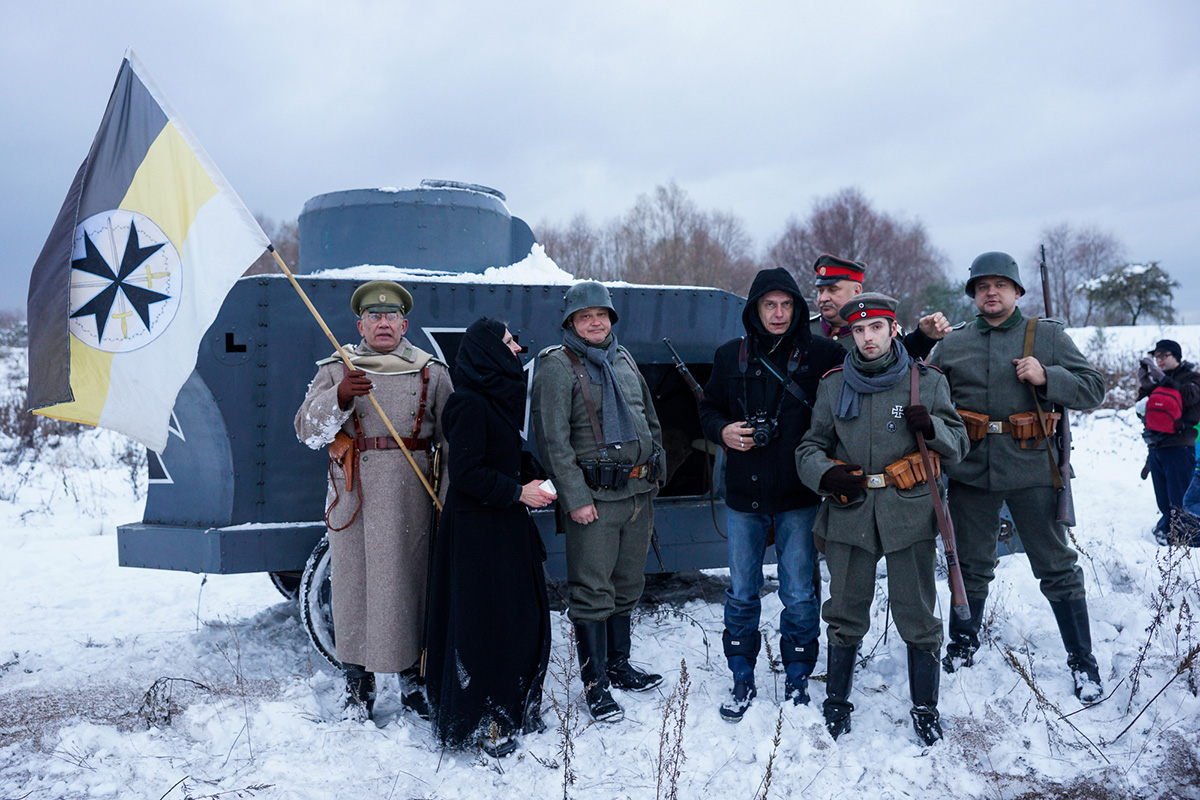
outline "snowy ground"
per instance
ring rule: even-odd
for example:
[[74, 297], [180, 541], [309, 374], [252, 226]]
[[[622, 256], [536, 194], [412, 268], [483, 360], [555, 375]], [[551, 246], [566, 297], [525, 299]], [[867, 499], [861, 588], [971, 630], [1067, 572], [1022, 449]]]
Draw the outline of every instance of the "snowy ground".
[[[437, 749], [427, 724], [401, 711], [389, 680], [383, 682], [378, 726], [338, 721], [341, 681], [311, 649], [295, 612], [263, 576], [204, 576], [117, 567], [115, 525], [140, 519], [145, 477], [131, 478], [126, 439], [93, 430], [0, 470], [0, 584], [7, 599], [0, 625], [0, 798], [424, 798], [491, 797], [654, 798], [672, 796], [670, 758], [682, 752], [676, 791], [684, 798], [813, 797], [1200, 797], [1200, 700], [1195, 695], [1197, 669], [1176, 677], [1177, 668], [1200, 638], [1193, 616], [1200, 603], [1196, 552], [1156, 547], [1148, 532], [1155, 515], [1151, 485], [1137, 478], [1145, 454], [1130, 411], [1104, 411], [1075, 417], [1078, 525], [1074, 532], [1089, 588], [1096, 652], [1110, 698], [1086, 710], [1076, 702], [1053, 620], [1022, 555], [1003, 558], [985, 621], [985, 646], [975, 667], [943, 678], [941, 708], [947, 739], [930, 749], [919, 746], [909, 723], [904, 644], [887, 624], [882, 587], [854, 689], [854, 730], [835, 744], [824, 731], [819, 710], [824, 684], [813, 683], [814, 706], [779, 710], [783, 678], [764, 657], [758, 667], [760, 697], [739, 726], [722, 722], [715, 711], [729, 684], [720, 651], [721, 605], [714, 595], [648, 611], [635, 624], [635, 659], [668, 675], [661, 692], [618, 695], [628, 714], [617, 726], [588, 725], [585, 713], [567, 727], [574, 784], [564, 787], [563, 731], [560, 727], [526, 739], [517, 755], [499, 762]], [[563, 690], [567, 621], [558, 616], [548, 699], [578, 715], [578, 679]], [[24, 380], [23, 353], [0, 359], [0, 388]], [[776, 650], [779, 601], [773, 592], [764, 598], [765, 637]], [[682, 661], [689, 681], [681, 745], [676, 733]], [[1145, 328], [1128, 336], [1133, 349], [1149, 349], [1160, 332]], [[0, 438], [0, 459], [16, 446]]]

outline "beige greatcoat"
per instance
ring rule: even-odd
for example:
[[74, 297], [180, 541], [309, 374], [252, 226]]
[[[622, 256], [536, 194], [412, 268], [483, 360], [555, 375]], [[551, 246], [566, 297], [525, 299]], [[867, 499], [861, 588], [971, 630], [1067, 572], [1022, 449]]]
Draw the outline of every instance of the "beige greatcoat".
[[[341, 531], [328, 530], [332, 563], [332, 598], [337, 659], [342, 662], [360, 665], [370, 672], [398, 672], [411, 666], [419, 659], [423, 621], [432, 501], [401, 450], [368, 450], [360, 454], [359, 475], [362, 503], [357, 518]], [[358, 363], [363, 358], [380, 358], [364, 343], [346, 350], [357, 367], [366, 369], [374, 385], [373, 394], [401, 436], [410, 437], [421, 394], [421, 364], [429, 361], [430, 381], [420, 436], [445, 447], [440, 414], [452, 388], [447, 368], [403, 338], [393, 352], [389, 373], [373, 371]], [[294, 419], [298, 438], [312, 449], [322, 449], [332, 442], [339, 430], [354, 436], [353, 414], [358, 414], [365, 437], [389, 436], [388, 430], [366, 396], [355, 398], [350, 410], [339, 408], [336, 389], [343, 376], [342, 363], [325, 360], [321, 364]], [[340, 496], [328, 519], [332, 529], [346, 526], [358, 505], [358, 497], [345, 491], [345, 476], [335, 463], [327, 492], [326, 509]], [[430, 478], [426, 453], [413, 451], [414, 459]], [[444, 497], [446, 464], [443, 458], [441, 488]]]

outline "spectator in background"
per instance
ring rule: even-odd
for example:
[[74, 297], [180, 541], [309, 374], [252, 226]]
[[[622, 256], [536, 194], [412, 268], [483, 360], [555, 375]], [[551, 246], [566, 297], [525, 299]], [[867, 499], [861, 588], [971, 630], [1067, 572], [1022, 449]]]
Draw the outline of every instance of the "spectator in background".
[[[1195, 466], [1196, 423], [1200, 421], [1200, 376], [1191, 362], [1182, 361], [1181, 346], [1174, 340], [1160, 340], [1141, 362], [1138, 369], [1138, 399], [1147, 398], [1143, 436], [1149, 448], [1148, 466], [1161, 516], [1152, 531], [1158, 544], [1167, 545], [1173, 536], [1180, 537], [1192, 526], [1186, 518], [1180, 516], [1184, 507], [1184, 500]], [[1172, 521], [1172, 511], [1178, 519]]]

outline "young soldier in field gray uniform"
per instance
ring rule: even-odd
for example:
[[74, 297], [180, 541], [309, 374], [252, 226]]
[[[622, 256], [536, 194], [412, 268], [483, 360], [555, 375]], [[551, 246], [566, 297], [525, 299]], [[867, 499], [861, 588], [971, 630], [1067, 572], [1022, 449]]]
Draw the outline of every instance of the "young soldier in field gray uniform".
[[574, 624], [588, 709], [595, 720], [616, 722], [624, 713], [608, 691], [610, 685], [626, 690], [645, 691], [661, 683], [662, 676], [644, 672], [630, 664], [630, 614], [643, 592], [645, 564], [653, 527], [652, 501], [665, 470], [661, 430], [648, 386], [629, 353], [619, 345], [611, 329], [618, 319], [606, 287], [592, 280], [573, 285], [566, 294], [562, 346], [550, 348], [539, 355], [532, 391], [533, 420], [542, 460], [556, 487], [560, 509], [565, 512], [569, 617]]
[[848, 353], [843, 366], [827, 373], [819, 385], [810, 428], [796, 452], [797, 467], [804, 483], [828, 497], [819, 510], [813, 531], [826, 540], [826, 559], [830, 574], [830, 596], [821, 610], [827, 624], [828, 666], [824, 714], [827, 728], [834, 739], [850, 730], [850, 692], [857, 649], [869, 628], [877, 561], [886, 558], [890, 608], [899, 634], [908, 646], [908, 668], [914, 730], [926, 745], [943, 738], [937, 709], [942, 625], [935, 611], [936, 519], [930, 495], [931, 484], [925, 477], [915, 433], [924, 435], [931, 457], [949, 463], [959, 460], [969, 448], [964, 425], [954, 410], [945, 376], [917, 362], [918, 402], [912, 402], [913, 359], [895, 337], [900, 330], [895, 320], [896, 300], [878, 293], [864, 293], [842, 307], [839, 315], [849, 320], [856, 348]]
[[976, 320], [950, 333], [933, 352], [930, 363], [945, 372], [956, 408], [967, 421], [972, 449], [961, 463], [947, 468], [950, 507], [971, 617], [966, 622], [951, 615], [945, 669], [970, 665], [979, 645], [978, 634], [990, 582], [994, 577], [1001, 505], [1006, 501], [1043, 595], [1050, 601], [1067, 653], [1077, 698], [1093, 703], [1103, 695], [1098, 667], [1093, 655], [1083, 575], [1063, 524], [1056, 521], [1056, 457], [1036, 421], [1038, 403], [1048, 413], [1052, 404], [1079, 410], [1094, 408], [1104, 399], [1104, 380], [1083, 356], [1057, 320], [1041, 319], [1032, 327], [1015, 304], [1024, 293], [1017, 264], [1008, 254], [988, 251], [974, 260], [965, 289], [979, 310]]

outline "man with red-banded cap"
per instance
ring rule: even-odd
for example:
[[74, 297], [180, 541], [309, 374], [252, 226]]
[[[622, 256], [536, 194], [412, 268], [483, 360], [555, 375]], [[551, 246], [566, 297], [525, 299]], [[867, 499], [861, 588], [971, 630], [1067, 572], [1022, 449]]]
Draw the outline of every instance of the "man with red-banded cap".
[[964, 425], [952, 406], [948, 382], [941, 373], [914, 359], [897, 343], [896, 300], [878, 293], [860, 293], [838, 311], [849, 322], [856, 347], [847, 354], [842, 367], [829, 371], [821, 380], [813, 407], [811, 425], [795, 453], [797, 469], [804, 485], [824, 496], [812, 530], [824, 538], [831, 593], [821, 612], [827, 626], [827, 681], [823, 710], [828, 731], [835, 739], [850, 731], [850, 693], [859, 644], [869, 629], [877, 562], [885, 557], [891, 614], [901, 638], [906, 642], [913, 726], [922, 743], [930, 745], [942, 738], [937, 707], [940, 679], [941, 621], [936, 613], [935, 561], [937, 528], [924, 469], [912, 468], [921, 457], [915, 434], [922, 433], [931, 455], [946, 463], [959, 461], [970, 446]]
[[[866, 264], [827, 254], [819, 256], [815, 263], [817, 294], [817, 313], [810, 317], [810, 330], [814, 337], [833, 339], [849, 351], [855, 347], [848, 322], [840, 317], [840, 309], [863, 291]], [[903, 336], [904, 346], [913, 357], [923, 358], [952, 328], [941, 311], [920, 318], [917, 329]]]

